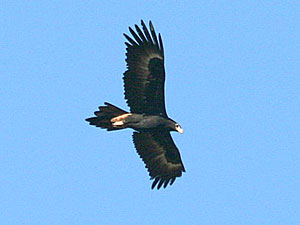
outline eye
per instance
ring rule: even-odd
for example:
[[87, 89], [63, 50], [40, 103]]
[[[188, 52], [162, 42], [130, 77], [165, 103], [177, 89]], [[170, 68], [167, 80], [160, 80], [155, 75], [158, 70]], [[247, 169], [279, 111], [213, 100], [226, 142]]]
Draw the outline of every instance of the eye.
[[176, 123], [175, 127], [178, 128], [181, 126], [177, 124]]

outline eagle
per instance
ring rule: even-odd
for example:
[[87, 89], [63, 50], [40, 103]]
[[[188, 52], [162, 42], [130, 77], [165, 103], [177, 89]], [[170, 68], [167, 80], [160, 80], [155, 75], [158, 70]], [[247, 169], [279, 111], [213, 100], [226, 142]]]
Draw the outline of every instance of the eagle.
[[145, 164], [150, 176], [153, 181], [151, 188], [155, 188], [159, 189], [162, 187], [166, 188], [168, 184], [172, 185], [177, 177], [181, 177], [185, 169], [179, 151], [174, 142], [170, 134], [171, 131], [183, 133], [181, 126], [167, 115], [165, 104], [165, 95], [164, 87], [165, 79], [164, 56], [164, 49], [161, 34], [157, 36], [151, 21], [149, 23], [149, 31], [143, 20], [141, 20], [141, 28], [135, 24], [135, 31], [129, 26], [131, 37], [124, 33], [126, 40], [126, 57], [127, 69], [123, 75], [125, 100], [130, 109], [130, 113], [107, 102], [102, 106], [99, 107], [99, 111], [94, 112], [95, 117], [85, 119], [92, 125], [105, 129], [108, 131], [114, 131], [129, 128], [133, 128], [133, 142], [138, 154]]

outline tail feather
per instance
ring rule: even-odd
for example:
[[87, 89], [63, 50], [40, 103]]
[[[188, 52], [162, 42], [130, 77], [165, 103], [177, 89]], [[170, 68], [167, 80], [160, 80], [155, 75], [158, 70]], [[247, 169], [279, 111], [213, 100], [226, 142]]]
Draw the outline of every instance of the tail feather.
[[94, 125], [103, 129], [107, 129], [107, 131], [118, 130], [123, 128], [121, 127], [113, 127], [112, 124], [111, 119], [114, 117], [116, 117], [126, 113], [129, 113], [109, 103], [105, 102], [105, 106], [101, 106], [99, 107], [99, 111], [94, 112], [94, 115], [95, 113], [96, 117], [87, 118], [86, 121], [87, 121], [91, 124], [89, 125]]

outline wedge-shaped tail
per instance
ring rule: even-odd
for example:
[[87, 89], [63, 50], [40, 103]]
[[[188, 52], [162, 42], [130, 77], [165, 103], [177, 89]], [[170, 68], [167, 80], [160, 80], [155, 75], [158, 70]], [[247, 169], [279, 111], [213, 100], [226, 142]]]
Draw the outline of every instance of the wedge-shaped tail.
[[87, 121], [91, 124], [89, 125], [94, 125], [97, 127], [104, 128], [102, 129], [107, 129], [107, 131], [110, 131], [122, 129], [124, 128], [121, 126], [113, 126], [114, 119], [112, 122], [112, 120], [113, 118], [118, 117], [122, 115], [129, 113], [109, 103], [105, 102], [105, 106], [101, 106], [99, 107], [99, 111], [95, 111], [94, 114], [97, 116], [95, 117], [87, 118], [86, 121]]

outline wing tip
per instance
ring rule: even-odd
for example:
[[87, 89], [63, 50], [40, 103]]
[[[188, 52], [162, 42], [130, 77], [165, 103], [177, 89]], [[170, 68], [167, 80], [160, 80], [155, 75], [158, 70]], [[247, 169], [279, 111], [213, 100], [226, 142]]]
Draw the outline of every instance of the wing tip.
[[149, 20], [149, 24], [150, 30], [154, 30], [154, 27], [151, 20]]
[[129, 30], [135, 40], [134, 40], [125, 33], [123, 33], [123, 36], [128, 40], [130, 44], [134, 45], [138, 45], [147, 44], [153, 45], [159, 50], [163, 52], [163, 48], [162, 39], [160, 33], [159, 33], [157, 38], [153, 24], [151, 20], [149, 20], [149, 28], [151, 35], [150, 35], [147, 27], [143, 19], [141, 19], [141, 25], [144, 32], [139, 32], [140, 30], [139, 26], [136, 24], [134, 24], [134, 26], [138, 32], [139, 35], [137, 35], [133, 29], [129, 26]]
[[158, 191], [162, 186], [165, 189], [168, 185], [171, 186], [175, 182], [176, 178], [176, 177], [171, 178], [155, 177], [151, 177], [150, 180], [151, 180], [155, 179], [152, 184], [151, 187], [152, 191], [156, 187]]

